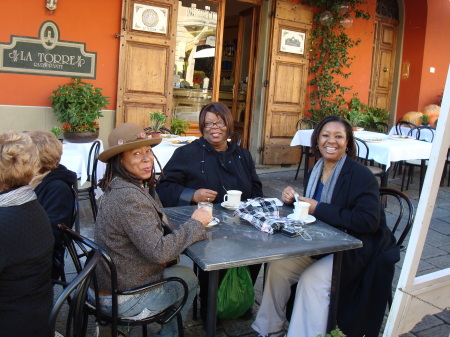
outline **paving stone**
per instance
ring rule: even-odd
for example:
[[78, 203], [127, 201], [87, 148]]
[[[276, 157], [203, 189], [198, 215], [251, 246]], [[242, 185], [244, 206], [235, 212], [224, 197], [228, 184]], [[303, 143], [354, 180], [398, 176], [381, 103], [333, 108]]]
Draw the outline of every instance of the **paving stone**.
[[436, 230], [435, 231], [448, 236], [450, 235], [450, 226], [449, 219], [450, 217], [445, 217], [447, 218], [433, 218], [431, 222], [430, 223], [430, 229]]

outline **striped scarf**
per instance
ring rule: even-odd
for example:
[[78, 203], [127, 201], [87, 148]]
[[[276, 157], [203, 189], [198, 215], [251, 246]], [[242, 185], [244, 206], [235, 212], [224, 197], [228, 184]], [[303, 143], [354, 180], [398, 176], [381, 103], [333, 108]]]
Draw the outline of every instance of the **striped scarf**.
[[28, 186], [23, 186], [12, 190], [3, 194], [0, 194], [0, 207], [4, 207], [17, 206], [21, 205], [38, 198], [34, 192], [32, 187], [27, 185]]

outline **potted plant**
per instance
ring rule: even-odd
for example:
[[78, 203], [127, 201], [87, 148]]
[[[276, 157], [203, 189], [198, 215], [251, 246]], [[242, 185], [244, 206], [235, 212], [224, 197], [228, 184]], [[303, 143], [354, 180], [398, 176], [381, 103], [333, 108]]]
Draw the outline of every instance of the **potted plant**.
[[105, 97], [102, 93], [102, 89], [94, 87], [92, 84], [82, 82], [80, 78], [72, 78], [73, 82], [58, 87], [49, 98], [58, 121], [62, 123], [62, 129], [65, 138], [74, 141], [84, 141], [98, 138], [99, 126], [97, 119], [103, 116], [100, 110], [109, 104], [109, 97]]
[[56, 138], [58, 138], [61, 142], [64, 141], [60, 138], [61, 132], [61, 128], [57, 126], [55, 126], [49, 131], [54, 134]]
[[152, 137], [159, 137], [160, 135], [160, 128], [163, 127], [166, 121], [166, 117], [163, 112], [159, 111], [155, 111], [153, 112], [149, 112], [150, 124], [149, 130], [152, 135]]
[[427, 126], [429, 123], [429, 116], [426, 114], [422, 114], [420, 117], [420, 118], [422, 121], [422, 125]]
[[173, 133], [180, 136], [183, 134], [185, 135], [188, 130], [190, 126], [191, 125], [187, 122], [179, 118], [173, 118], [171, 122], [171, 126], [170, 128]]

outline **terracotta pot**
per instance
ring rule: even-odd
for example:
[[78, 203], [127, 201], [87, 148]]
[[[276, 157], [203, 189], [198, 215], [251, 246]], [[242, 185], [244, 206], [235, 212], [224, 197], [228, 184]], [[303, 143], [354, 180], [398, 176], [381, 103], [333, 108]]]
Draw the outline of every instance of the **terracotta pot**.
[[160, 138], [161, 137], [161, 133], [153, 133], [151, 134], [152, 138]]
[[64, 132], [64, 138], [70, 142], [78, 143], [82, 143], [91, 142], [99, 137], [99, 129], [95, 130], [97, 131], [93, 131], [73, 132]]

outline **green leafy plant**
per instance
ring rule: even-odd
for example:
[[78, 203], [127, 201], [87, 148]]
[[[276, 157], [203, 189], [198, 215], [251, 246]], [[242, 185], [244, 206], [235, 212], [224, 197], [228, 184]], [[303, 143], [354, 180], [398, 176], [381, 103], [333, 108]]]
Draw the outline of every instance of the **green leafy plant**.
[[429, 122], [429, 116], [425, 114], [421, 114], [423, 115], [420, 117], [422, 121], [422, 123], [423, 125], [427, 125]]
[[94, 87], [92, 84], [82, 82], [80, 78], [72, 78], [73, 82], [58, 87], [49, 98], [58, 121], [62, 123], [62, 131], [68, 132], [96, 131], [99, 127], [97, 119], [102, 116], [101, 109], [106, 107], [109, 103], [109, 97], [105, 97], [102, 93], [102, 89]]
[[160, 128], [163, 127], [166, 121], [166, 117], [163, 112], [159, 111], [155, 111], [153, 112], [149, 112], [150, 124], [150, 129], [152, 133], [160, 133]]
[[349, 102], [347, 111], [345, 111], [344, 117], [348, 120], [351, 125], [355, 127], [361, 127], [366, 128], [370, 125], [375, 122], [383, 122], [387, 123], [389, 118], [389, 111], [379, 108], [374, 107], [370, 107], [360, 101], [358, 97], [353, 97], [351, 101]]
[[348, 49], [358, 45], [361, 41], [360, 39], [356, 40], [351, 39], [345, 32], [344, 22], [353, 12], [355, 18], [370, 19], [370, 14], [358, 8], [367, 1], [355, 0], [338, 0], [334, 1], [324, 0], [306, 0], [302, 3], [315, 7], [317, 12], [314, 17], [314, 26], [310, 35], [310, 66], [309, 70], [313, 77], [309, 84], [313, 87], [310, 95], [311, 109], [309, 110], [314, 120], [320, 120], [326, 116], [331, 115], [345, 116], [346, 112], [346, 103], [344, 99], [344, 94], [352, 88], [345, 86], [340, 83], [340, 79], [346, 79], [352, 74], [348, 69], [351, 65], [354, 58], [349, 55]]
[[[329, 333], [326, 334], [326, 337], [346, 337], [346, 336], [338, 327], [337, 329], [333, 330]], [[322, 335], [320, 334], [318, 335], [316, 336], [318, 337], [322, 337]]]
[[171, 122], [170, 130], [175, 134], [178, 135], [186, 134], [190, 126], [191, 125], [187, 122], [179, 118], [173, 118]]
[[57, 126], [55, 126], [49, 131], [51, 132], [57, 137], [55, 138], [59, 138], [61, 134], [61, 128]]

